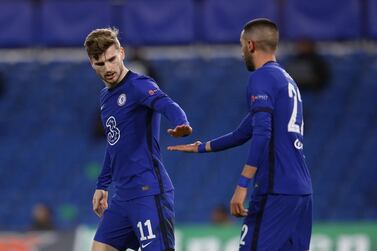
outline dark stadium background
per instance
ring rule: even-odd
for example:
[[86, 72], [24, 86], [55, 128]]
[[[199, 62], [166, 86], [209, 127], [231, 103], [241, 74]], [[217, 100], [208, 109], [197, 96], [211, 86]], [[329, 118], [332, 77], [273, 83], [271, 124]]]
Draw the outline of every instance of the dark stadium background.
[[[180, 103], [187, 113], [194, 131], [192, 136], [178, 140], [169, 138], [165, 132], [169, 125], [164, 119], [161, 131], [161, 149], [165, 163], [176, 189], [177, 250], [204, 251], [236, 250], [241, 222], [230, 217], [230, 223], [216, 225], [211, 217], [216, 207], [228, 204], [246, 156], [248, 145], [222, 153], [194, 155], [166, 152], [167, 145], [210, 139], [226, 133], [235, 128], [246, 112], [245, 91], [248, 75], [241, 58], [239, 35], [244, 23], [253, 18], [266, 17], [276, 22], [280, 28], [281, 41], [278, 60], [287, 68], [295, 53], [296, 44], [303, 39], [317, 44], [317, 52], [330, 72], [328, 80], [317, 88], [309, 88], [302, 91], [305, 119], [305, 149], [314, 187], [314, 218], [315, 224], [311, 251], [377, 251], [377, 157], [377, 0], [320, 0], [314, 1], [286, 0], [36, 0], [0, 0], [0, 186], [2, 190], [0, 212], [0, 251], [17, 250], [89, 250], [90, 242], [98, 220], [91, 210], [91, 200], [104, 152], [105, 141], [98, 126], [98, 94], [103, 85], [91, 69], [82, 45], [86, 35], [94, 28], [115, 26], [120, 29], [121, 42], [126, 48], [126, 65], [131, 69], [143, 71], [155, 77], [163, 90]], [[45, 205], [52, 211], [53, 231], [33, 231], [33, 214], [37, 205]]]

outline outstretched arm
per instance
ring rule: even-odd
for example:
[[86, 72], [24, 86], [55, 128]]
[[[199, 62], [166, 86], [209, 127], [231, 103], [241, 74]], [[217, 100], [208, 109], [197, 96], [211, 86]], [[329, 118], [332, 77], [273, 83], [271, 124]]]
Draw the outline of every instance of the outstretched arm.
[[190, 126], [185, 113], [181, 107], [169, 97], [166, 94], [165, 96], [159, 99], [154, 103], [154, 107], [153, 108], [158, 112], [164, 115], [175, 127], [174, 129], [168, 129], [167, 131], [171, 136], [176, 137], [182, 137], [190, 135], [192, 133], [192, 129]]
[[192, 133], [192, 129], [190, 126], [185, 113], [182, 108], [167, 95], [159, 89], [157, 85], [153, 81], [149, 79], [145, 79], [145, 81], [139, 84], [138, 89], [139, 93], [141, 97], [140, 103], [160, 113], [166, 117], [171, 123], [175, 128], [173, 129], [168, 129], [169, 134], [174, 137], [182, 137], [190, 135]]
[[250, 114], [247, 114], [242, 121], [236, 130], [227, 134], [212, 140], [205, 143], [198, 141], [194, 143], [185, 145], [169, 146], [168, 150], [173, 151], [194, 152], [192, 153], [201, 152], [208, 152], [215, 151], [213, 152], [222, 151], [234, 147], [241, 145], [248, 141], [252, 136], [252, 119]]
[[238, 125], [237, 129], [232, 132], [207, 142], [209, 144], [208, 149], [209, 150], [215, 152], [221, 151], [241, 145], [245, 143], [251, 138], [253, 133], [252, 128], [252, 117], [249, 112], [243, 119], [239, 126]]

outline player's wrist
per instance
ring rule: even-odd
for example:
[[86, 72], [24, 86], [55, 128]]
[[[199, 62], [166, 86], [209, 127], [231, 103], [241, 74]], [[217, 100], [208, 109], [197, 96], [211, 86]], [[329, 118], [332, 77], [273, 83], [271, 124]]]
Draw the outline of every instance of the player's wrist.
[[251, 178], [249, 178], [243, 175], [241, 175], [239, 179], [238, 186], [244, 188], [248, 188], [251, 182]]
[[198, 153], [202, 153], [211, 152], [211, 150], [210, 141], [202, 143], [201, 142], [198, 146]]
[[198, 145], [198, 153], [205, 153], [206, 151], [206, 143], [202, 143]]
[[106, 192], [107, 192], [108, 188], [108, 187], [100, 185], [97, 185], [96, 188], [96, 190], [102, 190]]

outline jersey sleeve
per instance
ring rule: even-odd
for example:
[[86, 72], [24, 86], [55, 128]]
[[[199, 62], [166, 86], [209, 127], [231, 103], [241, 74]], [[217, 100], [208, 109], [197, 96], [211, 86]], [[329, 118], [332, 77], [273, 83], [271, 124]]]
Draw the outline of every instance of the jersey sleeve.
[[136, 83], [134, 83], [138, 98], [140, 104], [148, 107], [162, 114], [171, 122], [173, 126], [183, 125], [184, 124], [188, 125], [189, 123], [186, 115], [182, 108], [167, 95], [163, 92], [153, 80], [148, 78], [144, 78], [144, 79], [136, 81]]
[[111, 162], [110, 155], [107, 147], [106, 149], [105, 155], [104, 159], [102, 169], [97, 181], [96, 189], [100, 189], [107, 190], [107, 189], [111, 183], [112, 179], [111, 168]]
[[248, 90], [247, 90], [249, 109], [252, 114], [261, 111], [272, 112], [274, 105], [274, 98], [272, 86], [274, 86], [270, 83], [274, 81], [273, 77], [265, 71], [260, 71], [262, 72], [257, 72], [252, 75], [249, 81]]
[[238, 127], [233, 131], [227, 134], [214, 139], [210, 141], [211, 149], [213, 152], [221, 151], [234, 147], [241, 145], [248, 141], [252, 136], [252, 125], [251, 121], [252, 117], [250, 113], [248, 113], [243, 119]]
[[249, 152], [246, 164], [258, 168], [264, 156], [268, 153], [270, 140], [271, 140], [272, 122], [272, 114], [264, 111], [253, 113], [252, 118], [252, 122], [253, 134], [249, 150]]
[[249, 106], [252, 119], [251, 123], [253, 134], [248, 155], [247, 164], [258, 168], [264, 155], [268, 153], [269, 147], [269, 143], [271, 139], [272, 123], [272, 118], [274, 107], [274, 90], [272, 89], [274, 78], [264, 70], [252, 75], [250, 79], [248, 90]]

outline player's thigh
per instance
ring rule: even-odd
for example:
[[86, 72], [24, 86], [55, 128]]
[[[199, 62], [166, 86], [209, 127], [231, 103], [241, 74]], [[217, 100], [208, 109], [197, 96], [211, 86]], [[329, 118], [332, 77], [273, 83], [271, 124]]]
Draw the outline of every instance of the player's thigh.
[[135, 234], [127, 213], [128, 211], [126, 202], [121, 202], [112, 200], [108, 209], [104, 213], [103, 217], [101, 219], [99, 224], [94, 238], [94, 242], [93, 246], [100, 248], [104, 246], [98, 245], [97, 242], [114, 248], [117, 250], [124, 250], [128, 248], [135, 250], [139, 249], [139, 243]]
[[294, 196], [268, 195], [263, 196], [255, 196], [249, 205], [249, 211], [248, 215], [245, 219], [242, 228], [240, 244], [240, 250], [251, 251], [255, 250], [262, 251], [275, 251], [279, 250], [284, 246], [285, 246], [297, 224], [300, 212], [297, 207], [298, 200]]
[[309, 250], [310, 243], [312, 231], [312, 195], [307, 195], [305, 196], [301, 196], [300, 203], [301, 213], [299, 214], [298, 221], [292, 234], [291, 240], [292, 244], [292, 248], [288, 249], [284, 249], [281, 251], [288, 251], [292, 250], [296, 251], [304, 251]]
[[254, 196], [252, 200], [250, 201], [248, 209], [248, 214], [245, 218], [241, 229], [241, 233], [239, 251], [245, 251], [256, 250], [258, 243], [263, 216], [267, 201], [267, 196]]
[[147, 251], [161, 251], [174, 250], [175, 243], [174, 234], [174, 192], [168, 192], [160, 195], [150, 196], [140, 198], [130, 201], [132, 204], [132, 212], [130, 213], [130, 217], [134, 231], [140, 244], [141, 249]]

